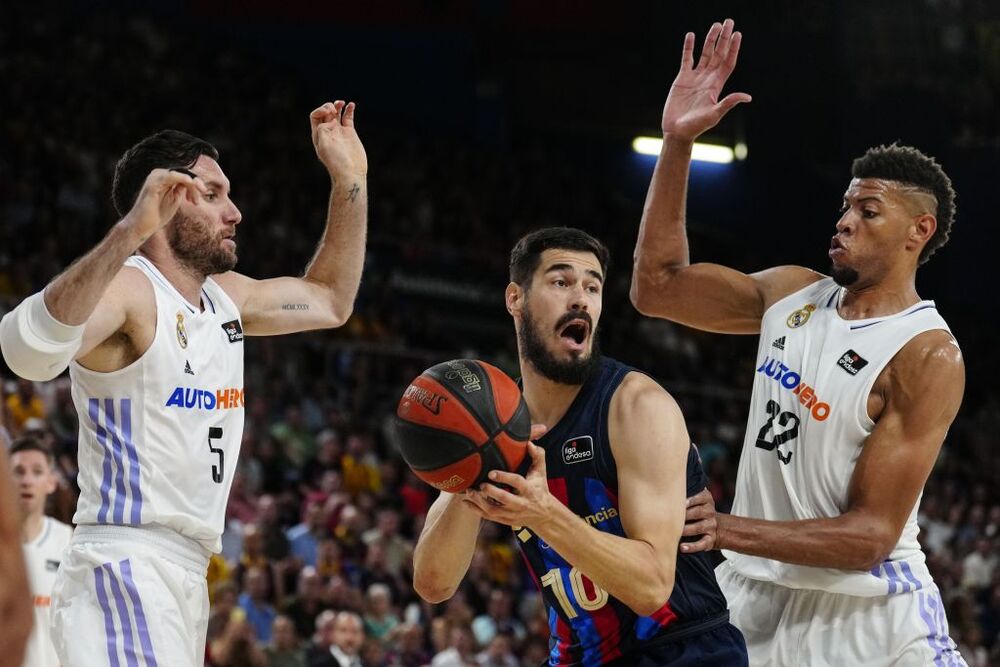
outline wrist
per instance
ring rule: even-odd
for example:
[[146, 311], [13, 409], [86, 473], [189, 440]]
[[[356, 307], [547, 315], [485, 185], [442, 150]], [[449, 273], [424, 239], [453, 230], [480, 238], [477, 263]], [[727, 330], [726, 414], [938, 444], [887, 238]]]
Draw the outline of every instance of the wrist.
[[[565, 517], [561, 516], [565, 508], [562, 504], [555, 500], [554, 496], [548, 495], [545, 500], [540, 505], [537, 517], [526, 523], [526, 527], [530, 529], [535, 534], [543, 537], [546, 542], [550, 542], [553, 532], [557, 530], [559, 526], [566, 524]], [[576, 518], [576, 514], [571, 514], [571, 518]]]
[[139, 222], [130, 210], [112, 229], [112, 233], [118, 234], [123, 238], [126, 245], [134, 252], [148, 239], [151, 234], [145, 234], [142, 229]]
[[331, 181], [331, 186], [335, 187], [339, 184], [343, 187], [349, 187], [354, 183], [365, 183], [367, 176], [367, 170], [354, 170], [328, 169], [328, 174]]
[[730, 549], [727, 541], [728, 535], [728, 530], [731, 525], [732, 516], [730, 514], [718, 513], [716, 516], [716, 541], [715, 548], [720, 550], [723, 549]]
[[692, 151], [696, 138], [680, 135], [674, 132], [663, 131], [663, 149], [681, 150]]

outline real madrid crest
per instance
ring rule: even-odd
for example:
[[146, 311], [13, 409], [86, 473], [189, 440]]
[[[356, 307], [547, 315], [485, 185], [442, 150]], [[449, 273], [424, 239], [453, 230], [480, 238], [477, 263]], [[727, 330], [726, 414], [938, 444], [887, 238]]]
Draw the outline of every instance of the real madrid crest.
[[807, 304], [802, 308], [791, 313], [787, 318], [786, 323], [789, 328], [797, 328], [807, 324], [812, 312], [816, 310], [816, 306], [813, 304]]
[[179, 311], [176, 316], [177, 320], [176, 331], [177, 338], [181, 348], [186, 349], [188, 344], [188, 340], [184, 324], [184, 315]]

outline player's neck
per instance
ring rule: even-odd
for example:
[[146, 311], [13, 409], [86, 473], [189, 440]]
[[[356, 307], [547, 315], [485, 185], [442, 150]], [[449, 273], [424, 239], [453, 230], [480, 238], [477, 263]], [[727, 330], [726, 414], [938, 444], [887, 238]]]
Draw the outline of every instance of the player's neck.
[[192, 271], [177, 260], [169, 249], [160, 245], [147, 243], [138, 252], [153, 263], [157, 269], [181, 295], [187, 301], [194, 306], [201, 308], [201, 290], [206, 280], [206, 276]]
[[21, 540], [23, 544], [31, 543], [38, 538], [44, 527], [44, 513], [30, 513], [22, 520], [21, 533]]
[[583, 385], [569, 385], [556, 382], [542, 375], [528, 362], [522, 361], [521, 366], [523, 390], [522, 392], [529, 410], [533, 424], [542, 424], [551, 429], [555, 427], [565, 414], [581, 389]]
[[868, 319], [896, 314], [917, 303], [921, 300], [915, 288], [915, 277], [912, 273], [907, 276], [897, 278], [890, 276], [876, 283], [867, 285], [849, 286], [842, 293], [838, 307], [838, 312], [843, 319], [851, 320]]

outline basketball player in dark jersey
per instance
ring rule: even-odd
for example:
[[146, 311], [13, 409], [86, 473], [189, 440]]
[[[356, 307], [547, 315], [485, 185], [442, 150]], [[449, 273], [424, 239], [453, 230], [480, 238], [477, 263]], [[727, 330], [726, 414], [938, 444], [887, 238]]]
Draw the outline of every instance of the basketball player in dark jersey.
[[529, 445], [530, 466], [525, 475], [495, 471], [481, 489], [458, 494], [442, 493], [430, 510], [414, 556], [414, 587], [424, 599], [436, 603], [452, 597], [470, 566], [482, 518], [511, 526], [547, 605], [551, 633], [549, 665], [726, 665], [746, 665], [744, 637], [729, 622], [727, 605], [714, 577], [711, 561], [698, 554], [678, 555], [686, 497], [704, 489], [706, 480], [677, 404], [658, 384], [645, 375], [599, 354], [595, 343], [609, 253], [602, 243], [580, 230], [552, 227], [528, 234], [514, 246], [505, 302], [517, 329], [523, 393], [534, 423], [550, 425], [547, 432], [535, 427], [537, 445]]

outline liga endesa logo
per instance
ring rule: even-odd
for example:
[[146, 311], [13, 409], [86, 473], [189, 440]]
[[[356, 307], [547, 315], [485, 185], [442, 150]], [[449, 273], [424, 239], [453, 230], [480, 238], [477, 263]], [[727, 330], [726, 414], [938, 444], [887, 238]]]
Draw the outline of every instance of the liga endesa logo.
[[818, 397], [815, 389], [802, 382], [799, 373], [792, 370], [778, 360], [767, 356], [756, 372], [762, 373], [780, 383], [782, 387], [796, 395], [800, 403], [807, 408], [814, 419], [818, 421], [825, 421], [829, 416], [832, 407], [827, 403], [821, 401]]
[[165, 407], [175, 407], [187, 409], [198, 409], [207, 410], [240, 408], [244, 406], [244, 388], [229, 388], [214, 390], [184, 387], [176, 387], [166, 402]]

